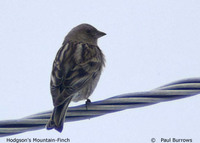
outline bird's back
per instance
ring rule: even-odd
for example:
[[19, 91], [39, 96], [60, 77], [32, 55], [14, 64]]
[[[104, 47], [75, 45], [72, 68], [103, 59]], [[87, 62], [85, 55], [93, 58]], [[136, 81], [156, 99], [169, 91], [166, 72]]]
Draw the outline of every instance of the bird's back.
[[98, 46], [83, 43], [79, 42], [74, 42], [68, 41], [62, 46], [58, 52], [54, 62], [53, 67], [51, 81], [51, 92], [53, 97], [54, 105], [58, 105], [65, 101], [62, 100], [69, 97], [69, 96], [73, 96], [73, 101], [79, 101], [85, 99], [87, 99], [92, 93], [96, 86], [100, 76], [102, 69], [104, 65], [104, 56]]

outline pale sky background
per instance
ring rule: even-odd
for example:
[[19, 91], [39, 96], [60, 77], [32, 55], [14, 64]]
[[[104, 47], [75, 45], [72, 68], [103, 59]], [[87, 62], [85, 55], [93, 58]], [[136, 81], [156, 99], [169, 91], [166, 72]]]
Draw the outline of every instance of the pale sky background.
[[[147, 91], [177, 80], [194, 77], [200, 77], [200, 1], [196, 0], [127, 0], [120, 1], [112, 0], [95, 1], [93, 0], [76, 1], [58, 0], [29, 0], [11, 0], [7, 1], [0, 1], [0, 93], [0, 120], [17, 119], [33, 114], [53, 109], [49, 88], [50, 75], [53, 61], [57, 52], [61, 45], [66, 34], [75, 26], [82, 23], [90, 23], [98, 29], [107, 33], [107, 35], [99, 40], [99, 45], [106, 57], [107, 62], [98, 86], [90, 99], [96, 101], [124, 93]], [[20, 139], [33, 138], [69, 138], [72, 143], [151, 143], [150, 138], [155, 137], [159, 143], [161, 138], [169, 138], [192, 139], [194, 143], [200, 143], [200, 95], [192, 97], [158, 104], [141, 108], [127, 110], [106, 115], [88, 120], [66, 123], [63, 132], [59, 133], [54, 130], [48, 131], [44, 129], [11, 136], [0, 139], [1, 143], [6, 142], [6, 138], [16, 138]], [[73, 102], [70, 106], [76, 105]]]

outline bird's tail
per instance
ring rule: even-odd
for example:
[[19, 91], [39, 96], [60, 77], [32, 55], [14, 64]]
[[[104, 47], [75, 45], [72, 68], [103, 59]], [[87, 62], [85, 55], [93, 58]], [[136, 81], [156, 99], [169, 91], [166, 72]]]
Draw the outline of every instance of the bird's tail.
[[58, 106], [54, 107], [54, 109], [52, 113], [52, 115], [50, 119], [46, 125], [47, 130], [54, 129], [60, 132], [62, 132], [63, 128], [63, 126], [65, 119], [65, 113], [68, 111], [66, 111], [72, 98], [68, 98], [65, 102]]

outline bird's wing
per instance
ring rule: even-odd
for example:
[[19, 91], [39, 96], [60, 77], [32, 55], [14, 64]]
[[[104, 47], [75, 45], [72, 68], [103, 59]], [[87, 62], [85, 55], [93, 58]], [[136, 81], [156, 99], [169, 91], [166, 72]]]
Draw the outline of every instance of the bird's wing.
[[[51, 84], [53, 88], [51, 88], [53, 98], [54, 106], [57, 106], [61, 104], [68, 98], [72, 96], [72, 94], [76, 93], [77, 92], [84, 87], [87, 83], [89, 81], [93, 78], [95, 78], [95, 74], [101, 67], [101, 59], [96, 55], [98, 51], [94, 51], [97, 49], [93, 48], [90, 48], [84, 44], [71, 45], [71, 43], [68, 43], [59, 50], [55, 62], [54, 60], [54, 64], [52, 72], [52, 77]], [[83, 55], [86, 54], [87, 52], [87, 55]]]
[[54, 105], [56, 100], [60, 95], [64, 89], [63, 85], [64, 77], [65, 79], [65, 74], [70, 70], [71, 66], [71, 65], [67, 63], [66, 59], [70, 60], [70, 54], [72, 54], [73, 50], [73, 46], [70, 42], [66, 42], [65, 44], [64, 42], [62, 46], [57, 53], [56, 57], [53, 64], [51, 76], [51, 80], [50, 84], [52, 97]]

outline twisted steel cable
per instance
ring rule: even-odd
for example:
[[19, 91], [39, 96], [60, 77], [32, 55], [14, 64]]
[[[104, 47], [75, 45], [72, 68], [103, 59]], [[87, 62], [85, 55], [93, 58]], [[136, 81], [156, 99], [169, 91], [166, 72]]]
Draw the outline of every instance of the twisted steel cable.
[[[96, 117], [110, 113], [119, 111], [127, 109], [141, 107], [150, 105], [162, 102], [174, 100], [191, 96], [196, 95], [200, 93], [200, 78], [191, 78], [189, 79], [181, 80], [146, 92], [130, 93], [117, 96], [113, 97], [100, 101], [94, 102], [88, 105], [87, 110], [85, 105], [82, 105], [74, 107], [70, 107], [69, 106], [65, 122], [69, 122], [81, 120], [88, 119]], [[48, 111], [46, 112], [40, 113], [16, 120], [12, 120], [0, 121], [0, 137], [12, 135], [21, 133], [45, 128], [45, 126], [50, 117], [52, 111]]]

